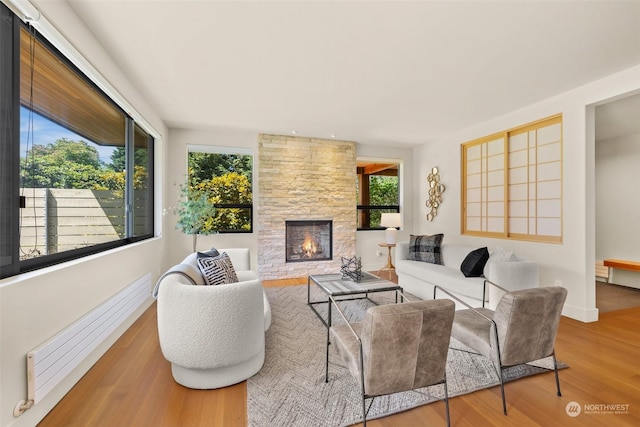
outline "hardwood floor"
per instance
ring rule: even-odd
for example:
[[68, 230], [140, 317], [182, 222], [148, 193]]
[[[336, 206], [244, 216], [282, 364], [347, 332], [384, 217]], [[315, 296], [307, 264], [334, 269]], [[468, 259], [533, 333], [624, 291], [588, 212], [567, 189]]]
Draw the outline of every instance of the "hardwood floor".
[[[553, 373], [536, 375], [507, 384], [505, 388], [509, 415], [502, 415], [499, 386], [450, 399], [451, 426], [625, 426], [640, 425], [640, 307], [602, 314], [599, 322], [589, 324], [562, 317], [556, 345], [557, 358], [569, 364], [570, 368], [559, 372], [563, 396], [556, 397]], [[162, 357], [158, 342], [155, 303], [132, 326], [48, 415], [38, 426], [44, 427], [77, 426], [176, 426], [187, 427], [210, 426], [245, 426], [247, 421], [246, 382], [222, 389], [201, 391], [184, 388], [173, 381], [169, 363]], [[444, 403], [439, 402], [368, 423], [373, 427], [396, 427], [426, 425], [445, 425]], [[264, 286], [287, 286], [307, 283], [306, 278], [266, 282]], [[626, 414], [594, 413], [605, 409], [603, 405], [628, 405]], [[576, 417], [567, 416], [566, 408], [570, 402], [578, 402], [583, 412]]]
[[596, 281], [596, 306], [601, 314], [602, 313], [640, 306], [640, 289], [617, 285], [599, 281]]

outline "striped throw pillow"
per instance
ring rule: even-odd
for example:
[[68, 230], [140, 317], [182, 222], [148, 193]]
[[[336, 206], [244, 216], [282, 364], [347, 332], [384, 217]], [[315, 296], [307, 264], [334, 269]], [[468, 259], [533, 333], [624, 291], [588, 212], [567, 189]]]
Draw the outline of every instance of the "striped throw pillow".
[[232, 264], [231, 260], [226, 252], [224, 252], [216, 257], [210, 257], [198, 258], [197, 261], [199, 267], [205, 280], [205, 285], [219, 285], [237, 282], [238, 280], [237, 275]]

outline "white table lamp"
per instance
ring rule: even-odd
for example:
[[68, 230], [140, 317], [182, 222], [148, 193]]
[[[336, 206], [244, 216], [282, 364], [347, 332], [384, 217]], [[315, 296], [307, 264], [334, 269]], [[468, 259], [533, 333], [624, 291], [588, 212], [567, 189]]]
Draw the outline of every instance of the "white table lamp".
[[400, 213], [381, 213], [381, 219], [380, 224], [382, 227], [386, 227], [385, 239], [387, 244], [395, 244], [397, 237], [397, 228], [402, 225], [402, 219]]

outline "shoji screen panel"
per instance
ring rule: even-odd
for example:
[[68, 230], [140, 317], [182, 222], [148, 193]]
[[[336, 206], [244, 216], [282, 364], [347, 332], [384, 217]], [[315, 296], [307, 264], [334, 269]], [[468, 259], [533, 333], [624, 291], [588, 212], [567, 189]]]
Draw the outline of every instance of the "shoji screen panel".
[[463, 197], [463, 205], [464, 209], [462, 231], [466, 234], [498, 235], [503, 237], [505, 230], [505, 134], [495, 135], [464, 145], [462, 149], [463, 163], [462, 167], [464, 188]]
[[529, 240], [560, 242], [562, 237], [562, 140], [561, 117], [555, 117], [509, 132], [508, 141], [508, 196], [509, 204], [508, 225], [510, 237]]
[[462, 144], [462, 234], [560, 243], [562, 238], [562, 116], [558, 115], [496, 134]]

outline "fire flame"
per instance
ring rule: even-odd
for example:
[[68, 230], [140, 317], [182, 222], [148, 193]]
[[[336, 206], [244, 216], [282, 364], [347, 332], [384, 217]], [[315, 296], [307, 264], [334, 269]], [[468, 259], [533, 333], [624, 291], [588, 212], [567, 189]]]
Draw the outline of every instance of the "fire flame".
[[302, 245], [302, 249], [306, 257], [312, 257], [317, 251], [316, 243], [314, 241], [308, 233], [305, 234], [305, 239]]

